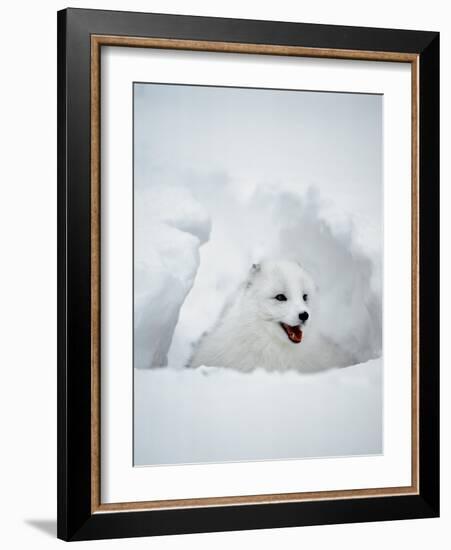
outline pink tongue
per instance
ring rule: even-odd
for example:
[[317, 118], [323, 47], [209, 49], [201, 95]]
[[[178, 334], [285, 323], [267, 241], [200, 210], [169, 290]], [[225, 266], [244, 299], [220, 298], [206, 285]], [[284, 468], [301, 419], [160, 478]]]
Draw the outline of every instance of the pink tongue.
[[287, 328], [288, 330], [289, 336], [291, 340], [299, 344], [302, 340], [302, 332], [299, 326], [295, 326], [295, 327], [288, 326]]

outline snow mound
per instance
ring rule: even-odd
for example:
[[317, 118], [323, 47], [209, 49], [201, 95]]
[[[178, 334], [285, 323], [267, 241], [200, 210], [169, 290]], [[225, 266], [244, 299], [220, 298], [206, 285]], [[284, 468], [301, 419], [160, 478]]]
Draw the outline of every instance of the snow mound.
[[284, 373], [268, 372], [259, 369], [248, 374], [216, 367], [202, 367], [198, 369], [171, 369], [135, 370], [135, 397], [134, 406], [135, 432], [134, 464], [141, 465], [222, 462], [381, 454], [382, 450], [382, 359], [376, 359], [344, 369], [334, 369], [318, 374], [307, 375], [292, 371]]
[[208, 240], [211, 228], [210, 219], [201, 205], [192, 198], [186, 190], [154, 186], [150, 191], [140, 193], [139, 198], [135, 203], [134, 295], [134, 363], [136, 368], [146, 368], [166, 365], [168, 352], [179, 316], [180, 309], [193, 284], [199, 265], [199, 246]]

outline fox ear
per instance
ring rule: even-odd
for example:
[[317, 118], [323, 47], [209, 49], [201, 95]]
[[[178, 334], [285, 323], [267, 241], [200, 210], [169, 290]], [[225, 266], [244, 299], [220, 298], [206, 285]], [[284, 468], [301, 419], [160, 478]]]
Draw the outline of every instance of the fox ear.
[[247, 282], [246, 283], [246, 288], [250, 288], [252, 286], [252, 282], [255, 275], [261, 271], [261, 264], [252, 264], [248, 278]]

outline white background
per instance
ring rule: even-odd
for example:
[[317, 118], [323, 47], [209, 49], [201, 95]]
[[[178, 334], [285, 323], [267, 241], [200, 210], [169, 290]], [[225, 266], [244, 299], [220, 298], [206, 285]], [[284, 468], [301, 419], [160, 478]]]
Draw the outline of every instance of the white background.
[[[49, 548], [62, 542], [55, 540], [56, 493], [56, 10], [65, 7], [63, 2], [49, 1], [45, 4], [22, 2], [3, 10], [2, 80], [0, 110], [2, 150], [0, 212], [2, 259], [0, 294], [2, 341], [1, 350], [2, 381], [0, 393], [2, 448], [0, 470], [2, 545], [7, 548]], [[436, 548], [445, 548], [445, 540], [451, 533], [450, 473], [446, 465], [450, 463], [450, 398], [444, 399], [450, 380], [449, 372], [445, 367], [442, 372], [442, 519], [354, 525], [346, 525], [220, 534], [194, 535], [140, 540], [99, 542], [94, 544], [114, 547], [191, 548], [268, 547], [297, 548], [301, 545], [378, 548], [401, 544], [420, 549], [432, 544]], [[442, 98], [450, 97], [450, 20], [443, 2], [432, 0], [428, 3], [413, 1], [407, 6], [383, 0], [378, 3], [377, 10], [368, 10], [365, 3], [348, 0], [307, 4], [280, 0], [276, 2], [226, 2], [187, 1], [118, 2], [113, 0], [95, 2], [72, 2], [71, 6], [104, 8], [324, 23], [436, 30], [442, 31]], [[449, 328], [449, 290], [445, 286], [441, 291], [443, 348], [442, 363], [446, 366], [450, 360], [449, 338], [445, 338]], [[450, 150], [449, 103], [442, 103], [442, 152]], [[442, 280], [450, 280], [449, 242], [442, 238]], [[450, 203], [449, 186], [442, 185], [442, 213]], [[443, 154], [442, 182], [450, 180], [450, 164]], [[444, 237], [451, 233], [450, 217], [443, 215], [442, 232]]]

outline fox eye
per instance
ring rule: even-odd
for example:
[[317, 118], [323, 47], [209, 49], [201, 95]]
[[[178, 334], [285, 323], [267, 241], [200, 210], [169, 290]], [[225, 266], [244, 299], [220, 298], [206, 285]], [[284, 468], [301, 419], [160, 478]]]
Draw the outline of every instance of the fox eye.
[[279, 294], [275, 296], [275, 299], [279, 301], [287, 301], [287, 297], [283, 294]]
[[303, 294], [302, 299], [303, 297], [304, 302], [307, 302], [308, 299], [308, 295], [307, 294]]

